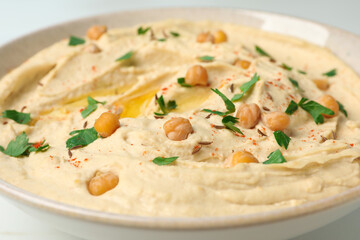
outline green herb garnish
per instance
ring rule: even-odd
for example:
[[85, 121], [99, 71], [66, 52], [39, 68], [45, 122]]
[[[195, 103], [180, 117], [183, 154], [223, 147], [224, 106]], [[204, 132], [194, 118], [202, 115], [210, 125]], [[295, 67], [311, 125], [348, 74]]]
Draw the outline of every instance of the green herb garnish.
[[286, 161], [281, 152], [278, 148], [277, 150], [269, 154], [267, 158], [268, 158], [268, 160], [262, 163], [265, 164], [274, 164], [285, 163]]
[[164, 116], [168, 114], [171, 110], [176, 109], [177, 106], [176, 101], [172, 100], [168, 101], [166, 105], [163, 96], [164, 95], [162, 95], [155, 101], [158, 103], [159, 107], [162, 112], [163, 113], [160, 113], [154, 112], [155, 115], [160, 116]]
[[286, 149], [287, 149], [289, 144], [291, 140], [290, 137], [289, 137], [284, 133], [283, 132], [278, 130], [273, 133], [276, 141], [277, 141], [278, 145], [285, 148]]
[[166, 41], [166, 38], [160, 38], [162, 39], [158, 39], [156, 40], [162, 42]]
[[5, 147], [0, 146], [0, 151], [7, 155], [14, 157], [24, 156], [28, 156], [31, 152], [35, 152], [46, 151], [50, 146], [47, 144], [45, 144], [45, 140], [40, 143], [29, 143], [29, 140], [27, 135], [26, 135], [24, 131], [23, 133], [16, 137], [16, 139], [10, 141], [6, 149], [3, 148]]
[[214, 60], [214, 57], [213, 56], [209, 56], [205, 55], [206, 56], [202, 56], [198, 57], [199, 60], [203, 62], [210, 62]]
[[290, 82], [291, 82], [293, 86], [295, 86], [298, 90], [303, 91], [300, 87], [298, 81], [295, 80], [289, 77], [290, 78], [288, 78]]
[[299, 73], [304, 75], [308, 74], [306, 72], [301, 70], [297, 70], [298, 72]]
[[341, 104], [338, 100], [337, 102], [339, 106], [339, 110], [347, 117], [348, 117], [347, 111], [345, 109], [343, 105], [344, 104]]
[[212, 91], [221, 97], [225, 104], [226, 108], [229, 111], [225, 112], [221, 112], [213, 110], [207, 109], [203, 109], [202, 111], [213, 113], [222, 116], [224, 116], [231, 113], [235, 112], [235, 106], [231, 101], [230, 99], [229, 99], [222, 93], [217, 89], [213, 89], [211, 88]]
[[94, 126], [93, 128], [78, 130], [77, 130], [70, 132], [70, 135], [74, 135], [66, 141], [66, 148], [70, 149], [74, 147], [82, 147], [87, 145], [93, 142], [97, 139], [98, 139], [98, 134], [95, 129]]
[[145, 32], [147, 32], [152, 28], [150, 27], [144, 28], [140, 27], [137, 29], [137, 34], [139, 35], [143, 35], [147, 33]]
[[257, 74], [258, 73], [255, 73], [251, 80], [245, 83], [240, 86], [240, 90], [243, 92], [239, 94], [235, 94], [233, 98], [230, 100], [234, 102], [239, 100], [243, 97], [245, 93], [252, 89], [252, 88], [260, 78]]
[[31, 119], [30, 117], [30, 113], [26, 113], [18, 112], [15, 110], [4, 110], [6, 111], [2, 112], [2, 117], [5, 118], [11, 119], [20, 124], [25, 124], [29, 123]]
[[265, 56], [271, 58], [269, 59], [274, 59], [270, 56], [272, 55], [270, 55], [260, 47], [257, 45], [256, 44], [255, 49], [261, 56]]
[[222, 120], [223, 125], [227, 128], [235, 132], [237, 132], [243, 135], [244, 135], [240, 129], [234, 126], [236, 125], [234, 124], [238, 123], [238, 118], [228, 115], [229, 116], [225, 116]]
[[297, 110], [298, 106], [300, 107], [307, 112], [312, 116], [316, 124], [322, 123], [324, 122], [324, 118], [322, 114], [333, 115], [335, 115], [333, 111], [325, 107], [314, 101], [306, 99], [307, 98], [302, 98], [298, 104], [297, 104], [293, 101], [291, 101], [288, 107], [285, 112], [286, 113], [290, 115], [294, 113]]
[[73, 36], [70, 36], [70, 38], [68, 44], [70, 46], [72, 46], [81, 45], [85, 43], [85, 40], [84, 39]]
[[100, 102], [92, 98], [93, 97], [88, 96], [88, 106], [82, 111], [81, 112], [82, 117], [85, 118], [88, 116], [97, 109], [97, 104], [102, 104], [102, 105], [106, 104], [105, 100], [104, 102]]
[[161, 157], [157, 157], [153, 159], [152, 162], [156, 164], [161, 166], [162, 165], [167, 165], [173, 162], [177, 159], [179, 158], [177, 157], [173, 157], [165, 158]]
[[115, 60], [116, 61], [118, 61], [127, 60], [131, 58], [133, 54], [133, 51], [130, 51], [128, 52], [122, 56]]
[[185, 83], [185, 78], [178, 78], [177, 81], [180, 86], [185, 87], [192, 87], [192, 85], [188, 84]]
[[281, 67], [285, 69], [286, 70], [291, 71], [293, 68], [284, 63], [282, 63]]
[[175, 37], [179, 37], [181, 35], [179, 33], [171, 31], [170, 34]]
[[324, 76], [331, 77], [335, 76], [337, 74], [337, 70], [335, 69], [333, 69], [325, 73], [323, 73]]
[[286, 114], [291, 115], [298, 109], [298, 104], [292, 100], [291, 99], [290, 103], [285, 111]]

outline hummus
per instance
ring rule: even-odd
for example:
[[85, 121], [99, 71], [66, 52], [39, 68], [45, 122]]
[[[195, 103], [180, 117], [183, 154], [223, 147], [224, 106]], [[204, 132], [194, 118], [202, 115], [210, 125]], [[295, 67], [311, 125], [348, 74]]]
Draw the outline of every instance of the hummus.
[[[147, 216], [178, 216], [193, 217], [235, 215], [266, 211], [298, 205], [337, 194], [360, 184], [359, 166], [360, 112], [355, 106], [360, 106], [360, 80], [356, 73], [328, 50], [294, 38], [237, 25], [213, 22], [191, 22], [180, 20], [170, 20], [143, 25], [139, 34], [138, 27], [108, 30], [95, 40], [86, 37], [84, 43], [69, 47], [69, 39], [63, 40], [41, 51], [2, 78], [0, 82], [0, 111], [13, 110], [32, 114], [29, 124], [20, 124], [8, 118], [0, 118], [0, 144], [5, 150], [10, 141], [25, 132], [32, 143], [44, 140], [51, 146], [46, 150], [13, 157], [0, 152], [0, 178], [23, 189], [47, 198], [80, 207], [116, 213]], [[289, 116], [291, 124], [283, 131], [291, 140], [287, 149], [279, 145], [273, 133], [266, 123], [266, 115], [272, 112], [285, 112], [291, 101], [298, 103], [303, 97], [315, 101], [326, 94], [341, 102], [348, 115], [340, 111], [335, 117], [324, 119], [324, 123], [316, 123], [309, 112], [300, 107]], [[261, 116], [254, 128], [243, 128], [235, 121], [233, 125], [244, 134], [231, 130], [223, 122], [224, 117], [201, 110], [206, 109], [227, 112], [225, 101], [211, 89], [217, 89], [229, 99], [242, 92], [240, 87], [252, 79], [256, 73], [259, 79], [239, 101], [233, 101], [237, 111], [244, 103], [258, 105]], [[86, 146], [68, 149], [66, 145], [72, 131], [92, 127], [101, 114], [109, 111], [120, 114], [120, 126], [111, 136], [98, 138]], [[115, 187], [101, 195], [95, 196], [89, 193], [88, 185], [95, 172], [112, 172], [119, 179]], [[172, 141], [164, 132], [164, 123], [176, 117], [188, 118], [193, 130], [183, 141]], [[183, 87], [177, 81], [185, 76], [189, 68], [200, 64], [208, 73], [208, 86]], [[228, 38], [222, 43], [196, 42], [198, 34], [206, 32], [212, 34], [221, 28]], [[249, 163], [229, 164], [229, 160], [237, 151], [247, 151], [259, 162]], [[154, 112], [161, 113], [155, 95], [163, 98], [165, 103], [176, 101], [177, 107], [164, 116], [155, 116]], [[88, 105], [88, 95], [99, 101], [97, 109], [84, 118], [81, 113]], [[269, 154], [280, 149], [285, 160], [280, 163], [264, 164]], [[179, 157], [167, 165], [156, 165], [153, 160], [159, 157]], [[244, 68], [233, 64], [238, 58], [250, 64]], [[322, 87], [315, 84], [317, 79], [325, 81], [329, 87]], [[202, 56], [211, 56], [210, 61], [200, 61]], [[226, 115], [236, 116], [236, 111]]]

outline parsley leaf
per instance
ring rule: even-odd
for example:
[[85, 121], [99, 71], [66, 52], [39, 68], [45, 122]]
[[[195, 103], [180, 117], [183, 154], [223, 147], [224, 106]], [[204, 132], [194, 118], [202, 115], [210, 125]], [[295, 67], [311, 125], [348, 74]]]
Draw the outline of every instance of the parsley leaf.
[[347, 117], [348, 117], [347, 111], [345, 109], [343, 105], [344, 104], [341, 104], [338, 100], [337, 102], [339, 106], [339, 110]]
[[304, 75], [308, 74], [306, 72], [301, 70], [297, 70], [298, 72], [299, 73]]
[[177, 81], [180, 86], [184, 87], [188, 87], [188, 88], [193, 86], [189, 84], [186, 84], [185, 82], [185, 78], [178, 78]]
[[202, 109], [202, 111], [210, 113], [221, 116], [225, 116], [227, 114], [224, 112], [222, 112], [214, 110], [206, 109]]
[[167, 165], [173, 162], [177, 159], [179, 158], [177, 157], [173, 157], [165, 158], [161, 157], [157, 157], [153, 159], [152, 162], [160, 166], [163, 165]]
[[285, 69], [286, 70], [291, 71], [293, 68], [284, 63], [282, 63], [281, 67]]
[[238, 123], [238, 118], [234, 117], [229, 115], [229, 116], [224, 117], [222, 120], [223, 125], [227, 128], [235, 132], [237, 132], [243, 135], [244, 135], [240, 129], [236, 127], [235, 128], [235, 123]]
[[283, 132], [278, 130], [273, 133], [276, 141], [277, 141], [278, 145], [285, 148], [286, 149], [287, 149], [289, 144], [291, 140], [290, 137], [289, 137], [284, 133]]
[[285, 111], [286, 114], [291, 115], [298, 109], [298, 104], [292, 100], [291, 101], [286, 110]]
[[152, 28], [150, 27], [144, 28], [140, 27], [137, 29], [137, 34], [139, 35], [143, 35], [147, 33], [145, 32], [147, 32]]
[[66, 146], [69, 150], [70, 149], [76, 146], [85, 146], [93, 142], [97, 139], [98, 139], [98, 134], [95, 129], [94, 126], [93, 128], [78, 130], [77, 130], [70, 132], [70, 135], [74, 135], [66, 141]]
[[73, 36], [70, 36], [70, 38], [68, 44], [70, 46], [72, 46], [81, 45], [85, 43], [85, 40], [84, 39]]
[[263, 162], [263, 164], [274, 164], [285, 163], [286, 161], [281, 152], [278, 148], [277, 150], [269, 154], [268, 159], [268, 160]]
[[2, 113], [2, 117], [5, 118], [11, 119], [20, 124], [25, 124], [29, 123], [31, 119], [30, 117], [30, 113], [26, 113], [18, 112], [15, 110], [6, 110]]
[[289, 81], [294, 85], [292, 86], [295, 86], [298, 90], [303, 91], [300, 87], [298, 81], [295, 80], [289, 77], [289, 79], [288, 77]]
[[82, 117], [85, 118], [88, 116], [97, 109], [97, 104], [101, 104], [103, 105], [107, 102], [103, 101], [105, 102], [100, 102], [96, 100], [89, 96], [88, 97], [88, 106], [82, 111], [81, 112]]
[[170, 100], [166, 105], [163, 96], [164, 95], [162, 95], [156, 100], [162, 113], [160, 113], [154, 112], [155, 115], [160, 116], [164, 116], [168, 114], [171, 110], [176, 109], [177, 106], [176, 101], [172, 100]]
[[50, 146], [47, 144], [45, 144], [45, 140], [38, 145], [36, 144], [29, 143], [29, 140], [27, 135], [26, 135], [24, 131], [23, 133], [16, 137], [16, 139], [10, 141], [6, 149], [6, 151], [1, 145], [0, 147], [0, 151], [7, 155], [14, 157], [25, 156], [27, 156], [32, 152], [46, 151]]
[[271, 56], [260, 47], [257, 45], [255, 45], [255, 50], [262, 56], [266, 56], [270, 58], [271, 59], [273, 59]]
[[199, 60], [203, 62], [210, 62], [214, 60], [214, 57], [212, 56], [204, 55], [206, 56], [202, 56], [198, 57]]
[[324, 118], [322, 114], [333, 115], [334, 115], [334, 112], [331, 110], [325, 107], [314, 101], [306, 99], [307, 98], [302, 98], [298, 104], [301, 108], [308, 112], [313, 118], [316, 124], [322, 123], [324, 122]]
[[159, 39], [156, 40], [162, 42], [166, 41], [166, 38], [161, 38]]
[[170, 34], [175, 37], [179, 37], [181, 35], [179, 33], [171, 31]]
[[228, 111], [225, 113], [227, 114], [235, 112], [235, 106], [232, 102], [231, 100], [230, 100], [222, 93], [217, 89], [213, 89], [211, 88], [212, 91], [221, 97], [225, 104], [226, 108]]
[[245, 83], [240, 86], [240, 90], [243, 92], [239, 94], [235, 94], [233, 98], [230, 100], [234, 102], [239, 100], [243, 97], [245, 93], [252, 89], [252, 88], [260, 78], [257, 74], [258, 73], [255, 73], [251, 80]]
[[127, 60], [131, 58], [133, 54], [133, 51], [130, 51], [128, 52], [122, 56], [115, 60], [116, 61], [118, 61]]
[[337, 70], [335, 69], [333, 69], [325, 73], [323, 73], [324, 76], [331, 77], [335, 76], [337, 74]]

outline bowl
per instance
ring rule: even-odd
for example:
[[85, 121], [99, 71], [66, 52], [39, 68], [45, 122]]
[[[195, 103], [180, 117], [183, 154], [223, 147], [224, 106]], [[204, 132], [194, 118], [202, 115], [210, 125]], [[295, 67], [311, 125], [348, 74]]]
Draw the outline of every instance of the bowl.
[[[227, 239], [288, 239], [316, 229], [344, 216], [360, 206], [360, 186], [351, 189], [333, 196], [294, 207], [253, 214], [219, 217], [187, 218], [169, 218], [133, 216], [109, 213], [86, 209], [57, 202], [38, 196], [0, 180], [0, 191], [6, 198], [25, 212], [50, 224], [62, 231], [87, 239], [105, 239], [109, 240], [122, 238], [134, 239], [218, 239], [226, 236]], [[190, 20], [205, 20], [210, 19], [214, 21], [231, 22], [303, 39], [315, 44], [328, 48], [358, 73], [360, 72], [360, 37], [345, 31], [325, 25], [287, 16], [269, 13], [237, 9], [201, 8], [165, 8], [134, 11], [127, 11], [96, 16], [77, 20], [61, 24], [38, 31], [17, 39], [0, 47], [0, 55], [7, 60], [0, 65], [0, 76], [4, 75], [10, 69], [15, 67], [40, 50], [56, 42], [73, 34], [83, 35], [89, 26], [96, 24], [106, 24], [109, 28], [120, 27], [126, 27], [151, 21], [157, 21], [172, 18], [178, 18]]]

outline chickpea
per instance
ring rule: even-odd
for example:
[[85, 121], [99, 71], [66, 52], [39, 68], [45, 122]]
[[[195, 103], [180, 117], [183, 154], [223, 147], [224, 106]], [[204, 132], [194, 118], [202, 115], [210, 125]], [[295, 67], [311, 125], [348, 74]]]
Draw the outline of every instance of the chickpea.
[[111, 136], [120, 126], [119, 118], [118, 115], [115, 114], [110, 112], [105, 112], [100, 115], [100, 116], [95, 122], [94, 126], [95, 130], [99, 133], [100, 136], [105, 138]]
[[255, 127], [259, 121], [261, 116], [261, 112], [259, 107], [257, 104], [251, 103], [253, 104], [243, 104], [239, 107], [237, 112], [236, 117], [239, 118], [239, 125], [244, 128], [249, 129]]
[[337, 102], [332, 96], [328, 95], [323, 95], [319, 100], [318, 98], [318, 103], [322, 105], [327, 108], [328, 108], [334, 112], [334, 115], [321, 114], [325, 117], [328, 118], [332, 118], [338, 115], [339, 110], [339, 106]]
[[273, 131], [282, 130], [286, 129], [289, 125], [290, 124], [290, 120], [289, 116], [285, 113], [281, 112], [272, 112], [265, 115], [265, 120], [266, 126], [270, 128]]
[[232, 167], [238, 165], [236, 164], [245, 163], [258, 163], [258, 162], [257, 158], [253, 156], [254, 155], [249, 152], [245, 151], [238, 151], [234, 153], [230, 156], [230, 157], [227, 165], [232, 166]]
[[238, 59], [234, 62], [234, 65], [240, 67], [244, 69], [248, 69], [250, 66], [251, 64], [252, 63], [246, 60], [242, 60]]
[[214, 37], [214, 41], [216, 44], [220, 43], [228, 41], [227, 40], [227, 36], [224, 31], [220, 30], [217, 30], [219, 31], [215, 32]]
[[103, 25], [95, 25], [91, 27], [90, 27], [87, 32], [87, 37], [92, 40], [98, 40], [103, 34], [107, 32], [107, 27]]
[[215, 40], [213, 35], [208, 32], [206, 32], [198, 34], [196, 41], [199, 43], [209, 42], [214, 43]]
[[191, 124], [189, 120], [181, 117], [177, 117], [169, 120], [165, 123], [163, 127], [166, 135], [169, 139], [175, 141], [179, 141], [187, 139], [189, 134], [193, 133], [193, 129]]
[[326, 79], [314, 79], [313, 81], [317, 87], [318, 89], [323, 90], [327, 90], [329, 87], [330, 86], [328, 80]]
[[94, 177], [92, 177], [88, 183], [88, 190], [91, 195], [97, 196], [101, 195], [117, 186], [119, 181], [119, 177], [116, 175], [110, 172], [104, 172], [106, 173], [101, 172], [97, 171], [99, 172], [96, 172]]
[[86, 52], [91, 53], [97, 53], [101, 52], [101, 49], [95, 44], [92, 43], [88, 45], [85, 49]]
[[190, 67], [187, 72], [185, 78], [185, 83], [192, 85], [197, 85], [206, 86], [208, 83], [208, 77], [207, 70], [203, 67], [200, 65], [195, 65], [191, 67]]

